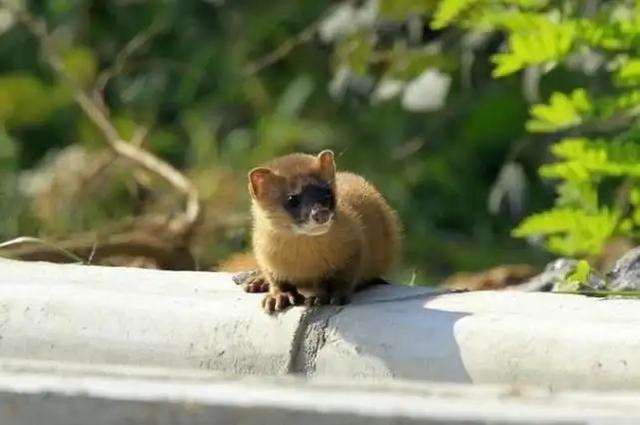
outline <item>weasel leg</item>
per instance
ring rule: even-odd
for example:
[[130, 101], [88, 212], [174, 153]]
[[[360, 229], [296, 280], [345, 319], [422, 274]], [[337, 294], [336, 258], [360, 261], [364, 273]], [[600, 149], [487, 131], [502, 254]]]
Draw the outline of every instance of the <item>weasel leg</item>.
[[354, 285], [349, 281], [351, 280], [338, 277], [334, 277], [329, 279], [321, 280], [313, 292], [305, 295], [305, 305], [309, 307], [323, 305], [345, 305], [350, 303]]

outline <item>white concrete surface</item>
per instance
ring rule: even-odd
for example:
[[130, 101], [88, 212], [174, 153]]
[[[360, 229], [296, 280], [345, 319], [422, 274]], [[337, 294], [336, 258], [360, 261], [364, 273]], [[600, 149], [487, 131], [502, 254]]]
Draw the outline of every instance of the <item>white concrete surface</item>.
[[547, 293], [526, 293], [511, 291], [494, 291], [448, 294], [430, 298], [420, 297], [392, 301], [396, 288], [380, 288], [387, 296], [380, 295], [378, 301], [363, 302], [345, 309], [328, 320], [323, 344], [318, 350], [312, 370], [314, 374], [346, 377], [384, 376], [419, 380], [539, 385], [551, 388], [640, 389], [640, 300], [613, 300]]
[[547, 390], [498, 386], [478, 386], [384, 381], [366, 384], [342, 381], [282, 379], [233, 378], [193, 371], [99, 366], [70, 366], [47, 363], [5, 361], [0, 362], [0, 422], [4, 425], [46, 425], [219, 424], [268, 425], [297, 424], [360, 424], [364, 425], [395, 424], [635, 424], [640, 421], [639, 393], [620, 392], [604, 394], [581, 392], [554, 393]]
[[244, 373], [284, 374], [288, 371], [291, 347], [302, 313], [300, 309], [274, 319], [265, 316], [259, 308], [259, 298], [245, 295], [231, 281], [229, 276], [211, 273], [175, 272], [135, 269], [0, 261], [0, 357], [12, 357], [55, 360], [227, 370]]
[[259, 307], [260, 295], [244, 294], [230, 280], [228, 274], [180, 272], [0, 261], [0, 356], [36, 360], [209, 369], [233, 373], [273, 375], [299, 373], [315, 377], [401, 379], [446, 382], [522, 385], [536, 385], [556, 390], [564, 388], [622, 390], [640, 388], [640, 300], [609, 300], [547, 293], [493, 292], [439, 294], [430, 289], [390, 286], [364, 291], [349, 306], [317, 308], [309, 311], [297, 307], [275, 318], [265, 315]]

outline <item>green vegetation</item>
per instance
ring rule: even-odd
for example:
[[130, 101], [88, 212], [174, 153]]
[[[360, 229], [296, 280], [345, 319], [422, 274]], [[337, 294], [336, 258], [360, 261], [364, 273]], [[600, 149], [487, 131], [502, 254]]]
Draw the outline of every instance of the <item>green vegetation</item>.
[[[540, 176], [557, 181], [556, 205], [551, 209], [528, 217], [512, 233], [518, 237], [543, 236], [547, 248], [553, 253], [575, 256], [599, 254], [605, 243], [614, 236], [637, 237], [640, 229], [638, 206], [638, 180], [640, 169], [640, 143], [636, 121], [640, 104], [638, 88], [640, 78], [640, 3], [632, 1], [591, 2], [587, 1], [507, 0], [501, 1], [463, 0], [444, 0], [436, 3], [420, 2], [419, 12], [432, 15], [431, 28], [464, 31], [464, 36], [486, 37], [491, 34], [503, 34], [506, 46], [488, 56], [493, 65], [492, 76], [503, 81], [505, 77], [522, 72], [533, 101], [525, 127], [530, 134], [552, 133], [552, 153], [558, 161], [540, 167]], [[415, 13], [416, 2], [382, 1], [394, 6], [381, 9], [391, 15], [408, 8], [411, 2]], [[540, 87], [549, 93], [548, 102], [538, 102]], [[360, 34], [361, 43], [366, 44], [370, 37]], [[568, 71], [575, 75], [572, 82], [566, 81]], [[544, 85], [545, 80], [555, 80], [547, 90]], [[384, 73], [394, 69], [395, 61]]]
[[[599, 253], [614, 235], [636, 240], [640, 232], [640, 146], [637, 116], [640, 106], [640, 1], [562, 0], [393, 0], [338, 2], [195, 1], [132, 2], [0, 0], [0, 241], [26, 235], [57, 242], [61, 249], [104, 263], [148, 264], [171, 268], [209, 268], [248, 246], [249, 223], [245, 173], [258, 162], [292, 151], [336, 150], [340, 166], [366, 175], [378, 185], [400, 212], [407, 232], [405, 261], [399, 273], [402, 279], [424, 282], [455, 272], [514, 262], [544, 263], [552, 253], [582, 257]], [[197, 225], [185, 203], [194, 200], [194, 192], [169, 170], [165, 174], [134, 159], [145, 151], [181, 171], [195, 187], [203, 207]], [[120, 144], [110, 150], [110, 133]], [[24, 258], [39, 257], [21, 250]]]

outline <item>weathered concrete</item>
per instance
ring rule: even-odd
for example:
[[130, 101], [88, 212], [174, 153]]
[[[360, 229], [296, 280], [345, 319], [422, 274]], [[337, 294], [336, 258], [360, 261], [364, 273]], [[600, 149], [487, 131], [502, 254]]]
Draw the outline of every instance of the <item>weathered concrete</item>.
[[151, 270], [0, 261], [0, 356], [39, 359], [230, 370], [240, 373], [284, 374], [290, 369], [291, 349], [303, 310], [294, 310], [275, 319], [266, 317], [259, 308], [259, 298], [242, 293], [231, 281], [229, 275], [188, 272], [167, 272]]
[[230, 378], [203, 372], [138, 368], [117, 368], [106, 366], [71, 366], [46, 363], [14, 362], [0, 361], [0, 422], [4, 425], [22, 425], [45, 424], [49, 425], [216, 424], [274, 425], [289, 424], [360, 424], [365, 425], [400, 424], [634, 424], [640, 421], [639, 393], [554, 393], [547, 390], [498, 386], [480, 386], [395, 382], [360, 383], [333, 381], [305, 381], [297, 379], [282, 379]]
[[367, 296], [370, 301], [346, 308], [329, 319], [325, 327], [324, 342], [318, 351], [313, 369], [317, 375], [350, 377], [384, 376], [419, 380], [539, 385], [556, 389], [565, 388], [618, 389], [640, 388], [640, 300], [612, 300], [546, 293], [523, 293], [512, 291], [492, 291], [441, 295], [437, 297], [393, 300], [394, 288], [379, 288], [379, 294], [374, 301], [375, 292]]
[[494, 292], [439, 294], [432, 289], [388, 286], [375, 288], [358, 295], [351, 306], [312, 309], [295, 308], [275, 318], [266, 316], [259, 307], [260, 295], [243, 294], [231, 281], [228, 275], [213, 273], [174, 272], [0, 261], [0, 357], [222, 370], [227, 372], [278, 375], [295, 372], [317, 377], [410, 379], [446, 382], [495, 383], [583, 389], [640, 389], [640, 300], [608, 300], [546, 293]]

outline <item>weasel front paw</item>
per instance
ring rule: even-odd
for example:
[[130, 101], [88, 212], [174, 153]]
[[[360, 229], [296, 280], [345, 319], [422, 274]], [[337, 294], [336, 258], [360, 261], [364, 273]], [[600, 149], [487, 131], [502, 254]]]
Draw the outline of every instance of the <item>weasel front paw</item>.
[[304, 299], [297, 291], [276, 291], [276, 292], [265, 295], [262, 301], [262, 307], [268, 314], [272, 314], [276, 312], [280, 312], [291, 306], [300, 305]]
[[319, 295], [306, 296], [304, 304], [309, 307], [313, 306], [328, 305], [335, 305], [339, 306], [348, 304], [350, 301], [350, 297], [345, 295], [334, 295], [323, 294]]
[[261, 293], [268, 292], [269, 288], [269, 284], [264, 278], [260, 270], [253, 270], [239, 273], [233, 276], [232, 279], [237, 285], [241, 286], [244, 291], [250, 293]]

